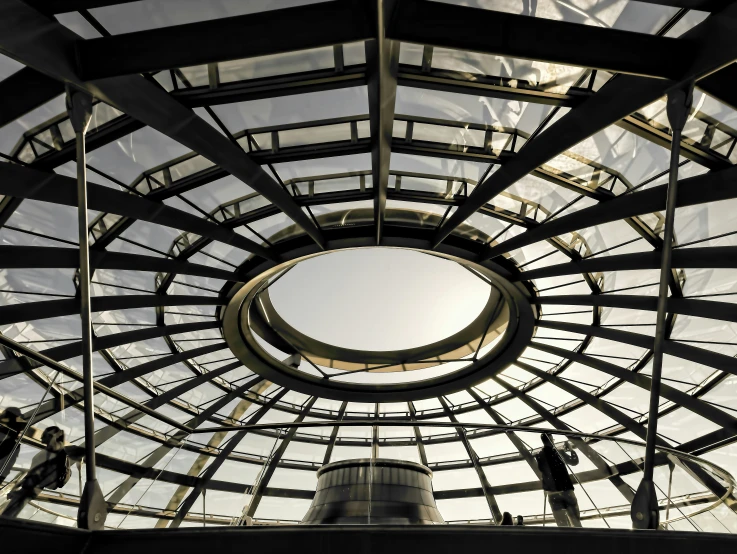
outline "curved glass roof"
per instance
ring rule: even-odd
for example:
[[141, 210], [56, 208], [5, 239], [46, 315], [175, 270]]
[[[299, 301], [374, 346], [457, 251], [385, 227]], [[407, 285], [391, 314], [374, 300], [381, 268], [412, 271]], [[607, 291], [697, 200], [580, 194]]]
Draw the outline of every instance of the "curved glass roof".
[[[719, 37], [734, 35], [735, 6], [716, 0], [535, 1], [509, 2], [405, 0], [395, 3], [285, 0], [274, 2], [60, 0], [56, 2], [5, 0], [0, 12], [0, 408], [17, 407], [33, 422], [10, 478], [29, 466], [45, 426], [59, 425], [71, 444], [83, 444], [75, 138], [65, 105], [65, 83], [95, 96], [87, 138], [97, 464], [99, 481], [111, 510], [105, 525], [124, 528], [230, 524], [248, 509], [257, 522], [299, 521], [308, 509], [321, 464], [370, 456], [373, 442], [383, 457], [423, 462], [433, 470], [437, 505], [447, 522], [490, 519], [489, 494], [506, 510], [529, 516], [540, 513], [542, 489], [516, 486], [537, 479], [524, 454], [541, 446], [511, 432], [463, 432], [422, 425], [423, 421], [541, 426], [630, 439], [645, 440], [671, 139], [664, 97], [674, 83], [696, 79], [693, 106], [683, 132], [658, 433], [664, 445], [711, 460], [737, 475], [737, 309], [737, 185], [737, 96], [733, 85], [737, 50]], [[464, 381], [446, 381], [442, 394], [369, 396], [266, 378], [260, 368], [246, 364], [222, 329], [225, 316], [240, 288], [268, 277], [274, 307], [301, 332], [330, 345], [330, 336], [375, 333], [371, 340], [334, 346], [380, 350], [423, 346], [454, 334], [481, 314], [489, 286], [483, 270], [499, 276], [531, 319], [529, 332], [512, 361], [504, 359], [513, 330], [473, 334], [455, 359], [440, 351], [393, 362], [433, 368], [450, 363], [459, 375], [497, 348], [503, 353]], [[268, 324], [253, 339], [275, 364], [318, 376], [328, 356], [289, 342]], [[60, 491], [47, 491], [20, 516], [73, 525], [80, 492], [75, 477]], [[408, 311], [424, 298], [416, 336], [404, 331], [414, 316], [385, 322], [378, 308], [370, 310], [359, 331], [341, 312], [313, 313], [331, 290], [338, 302]], [[607, 478], [598, 480], [587, 525], [630, 527], [629, 519], [595, 511], [626, 503], [620, 488]], [[325, 426], [284, 434], [275, 430], [191, 432], [227, 424], [325, 422]], [[335, 427], [331, 422], [376, 418], [405, 419], [407, 427]], [[381, 375], [376, 359], [356, 361], [343, 351], [339, 362], [363, 363], [362, 375]], [[737, 514], [727, 510], [720, 524], [737, 531]], [[606, 443], [593, 443], [600, 456], [616, 458]], [[34, 350], [58, 364], [34, 361]], [[376, 384], [372, 376], [353, 385]]]

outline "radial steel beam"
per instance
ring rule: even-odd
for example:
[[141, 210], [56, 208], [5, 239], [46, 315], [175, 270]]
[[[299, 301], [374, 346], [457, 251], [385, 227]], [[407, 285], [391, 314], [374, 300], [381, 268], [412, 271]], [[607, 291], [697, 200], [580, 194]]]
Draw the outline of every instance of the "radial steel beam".
[[[92, 337], [92, 351], [94, 352], [119, 346], [169, 335], [195, 332], [212, 329], [216, 329], [220, 327], [219, 321], [200, 322], [159, 326], [131, 331], [111, 334], [99, 337]], [[25, 358], [11, 358], [0, 362], [0, 379], [20, 372], [29, 371], [34, 368], [43, 365], [38, 362], [34, 362]], [[82, 355], [83, 342], [79, 341], [43, 350], [41, 353], [54, 360], [61, 361]]]
[[77, 71], [74, 50], [79, 37], [58, 22], [50, 20], [20, 0], [7, 0], [0, 5], [0, 52], [52, 77], [77, 87], [138, 120], [198, 153], [245, 183], [278, 207], [314, 239], [322, 247], [324, 243], [321, 232], [281, 186], [241, 149], [208, 123], [174, 99], [164, 90], [140, 75], [135, 75], [91, 81], [82, 80]]
[[[246, 435], [249, 431], [239, 431], [233, 435], [215, 458], [206, 469], [202, 476], [202, 480], [192, 489], [187, 497], [178, 508], [176, 517], [174, 518], [169, 527], [174, 528], [178, 527], [207, 485], [217, 471]], [[254, 415], [250, 417], [247, 423], [248, 425], [257, 423], [288, 391], [287, 389], [282, 389], [271, 397], [268, 402], [257, 411]]]
[[[491, 491], [491, 486], [482, 467], [480, 466], [478, 457], [469, 441], [464, 428], [457, 428], [457, 434], [463, 445], [476, 472], [478, 477], [494, 522], [496, 525], [500, 525], [502, 521], [502, 513], [494, 495]], [[445, 415], [452, 423], [458, 423], [457, 418], [450, 408], [444, 396], [437, 397], [443, 408]]]
[[[210, 381], [222, 374], [241, 366], [240, 362], [235, 362], [198, 375], [156, 396], [144, 404], [148, 408], [155, 409], [185, 393], [202, 383]], [[41, 421], [77, 404], [83, 400], [79, 389], [59, 395], [55, 398], [45, 402], [36, 408], [27, 411], [24, 417], [34, 422]], [[126, 425], [147, 414], [135, 408], [122, 418]], [[101, 431], [95, 433], [95, 442], [98, 446], [98, 439]], [[114, 429], [114, 426], [108, 426], [103, 429]]]
[[[163, 306], [211, 305], [226, 305], [227, 299], [218, 297], [175, 295], [163, 295], [150, 294], [146, 295], [128, 295], [91, 297], [91, 310], [95, 312]], [[0, 307], [0, 324], [4, 325], [41, 319], [73, 315], [79, 313], [80, 299], [65, 299], [7, 305]]]
[[[596, 467], [599, 472], [603, 475], [607, 475], [607, 479], [613, 484], [627, 501], [631, 502], [634, 497], [634, 490], [624, 481], [620, 475], [614, 473], [610, 464], [603, 458], [601, 454], [585, 441], [578, 439], [571, 439], [576, 446]], [[515, 397], [519, 399], [538, 414], [542, 419], [557, 429], [564, 431], [571, 431], [572, 429], [556, 415], [531, 396], [528, 391], [523, 391], [501, 379], [497, 375], [491, 378]], [[582, 476], [577, 476], [582, 479]]]
[[[414, 433], [420, 458], [422, 464], [428, 466], [428, 461], [424, 445], [422, 434], [418, 426], [414, 424], [413, 429], [413, 433]], [[417, 420], [416, 415], [416, 410], [413, 402], [409, 400], [408, 406], [410, 414], [410, 418], [413, 422]]]
[[[80, 77], [86, 81], [147, 72], [292, 52], [366, 40], [375, 36], [362, 3], [342, 0], [334, 0], [281, 9], [264, 11], [191, 23], [78, 41], [76, 47]], [[278, 32], [279, 39], [275, 40], [274, 31]]]
[[[556, 329], [584, 335], [589, 335], [634, 346], [648, 350], [653, 347], [653, 338], [649, 336], [610, 328], [593, 326], [542, 319], [537, 321], [537, 327]], [[665, 353], [732, 374], [737, 376], [737, 358], [702, 348], [699, 348], [675, 341], [666, 340], [663, 347]]]
[[679, 77], [682, 65], [693, 59], [693, 51], [688, 44], [675, 39], [567, 22], [507, 13], [490, 9], [472, 8], [425, 0], [403, 0], [398, 3], [397, 14], [388, 31], [389, 36], [398, 41], [555, 63], [629, 74], [671, 79]]
[[[515, 432], [508, 432], [506, 435], [533, 472], [541, 479], [542, 475], [535, 459], [531, 452]], [[477, 403], [492, 419], [496, 424], [503, 425], [508, 423], [487, 403], [480, 396], [472, 387], [466, 390]]]
[[639, 529], [657, 529], [659, 524], [659, 509], [656, 491], [653, 481], [658, 422], [664, 347], [666, 336], [666, 314], [668, 303], [669, 284], [671, 277], [672, 247], [674, 236], [674, 223], [677, 198], [680, 136], [691, 108], [693, 96], [693, 82], [687, 86], [669, 91], [667, 99], [667, 115], [673, 134], [670, 163], [669, 183], [668, 183], [660, 275], [655, 334], [653, 350], [653, 360], [644, 473], [632, 505], [632, 517], [633, 527]]
[[[684, 35], [677, 41], [692, 48], [696, 55], [693, 60], [684, 64], [682, 59], [678, 61], [680, 75], [676, 81], [651, 79], [629, 75], [620, 75], [606, 84], [595, 94], [552, 124], [536, 138], [525, 145], [521, 152], [477, 187], [467, 201], [453, 213], [436, 233], [434, 244], [439, 244], [460, 224], [487, 202], [532, 171], [590, 136], [660, 98], [669, 91], [685, 83], [705, 77], [733, 61], [737, 56], [737, 44], [731, 40], [736, 31], [737, 4], [731, 4], [721, 15], [709, 17]], [[676, 59], [672, 51], [668, 53], [669, 59]], [[489, 35], [487, 29], [480, 37]], [[539, 44], [550, 45], [549, 40]], [[464, 36], [473, 35], [466, 30]], [[575, 48], [581, 49], [578, 43]]]
[[[577, 261], [552, 265], [538, 269], [521, 272], [516, 280], [521, 281], [583, 273], [656, 269], [660, 267], [661, 255], [659, 251], [650, 251], [616, 255], [594, 257]], [[722, 268], [737, 269], [737, 247], [733, 246], [674, 248], [672, 254], [672, 268]], [[541, 297], [541, 301], [549, 303], [549, 297]]]
[[[329, 464], [332, 454], [333, 450], [336, 443], [338, 434], [340, 429], [338, 426], [335, 426], [332, 431], [330, 437], [323, 459], [323, 465]], [[337, 420], [341, 422], [345, 414], [348, 402], [344, 401], [341, 406], [338, 412]]]
[[[280, 461], [298, 430], [298, 428], [291, 428], [280, 442], [279, 446], [272, 455], [260, 479], [256, 488], [252, 493], [252, 497], [245, 515], [252, 518], [254, 517], [263, 496], [274, 473], [278, 467]], [[304, 420], [317, 399], [314, 395], [306, 401], [294, 422], [300, 422]]]
[[[539, 296], [536, 301], [542, 305], [568, 305], [617, 308], [651, 311], [658, 311], [658, 298], [649, 296], [603, 294], [595, 295], [563, 295]], [[666, 302], [666, 312], [698, 317], [733, 322], [737, 322], [737, 310], [734, 303], [713, 301], [690, 298], [677, 298], [669, 297]]]
[[[643, 191], [621, 195], [606, 202], [585, 208], [545, 223], [487, 249], [480, 255], [484, 259], [493, 258], [518, 248], [570, 232], [639, 215], [662, 211], [666, 206], [667, 185], [659, 185]], [[732, 185], [737, 177], [737, 167], [688, 178], [681, 180], [679, 184], [679, 193], [676, 203], [676, 207], [684, 207], [737, 198], [737, 188]]]
[[[652, 387], [652, 379], [646, 375], [638, 373], [592, 356], [534, 341], [530, 345], [536, 349], [577, 362], [644, 389], [650, 391]], [[731, 433], [737, 433], [737, 418], [709, 403], [666, 384], [661, 384], [660, 391], [660, 396], [726, 429]]]
[[400, 44], [386, 37], [385, 31], [395, 5], [395, 0], [373, 0], [375, 33], [376, 38], [366, 41], [365, 45], [367, 68], [371, 142], [372, 175], [374, 195], [374, 216], [376, 228], [376, 245], [381, 243], [388, 185], [395, 105]]
[[[99, 269], [116, 270], [127, 270], [170, 273], [199, 276], [225, 280], [238, 280], [237, 273], [206, 265], [192, 263], [180, 260], [136, 254], [90, 250], [90, 269], [95, 270]], [[34, 246], [12, 246], [0, 245], [0, 268], [70, 268], [77, 267], [78, 251], [73, 248]]]
[[[209, 419], [235, 399], [264, 381], [257, 377], [244, 383], [215, 401], [199, 414], [187, 422], [187, 427], [194, 429]], [[175, 446], [179, 442], [188, 437], [187, 433], [177, 431], [172, 437], [172, 442], [159, 447], [146, 457], [141, 463], [142, 469], [151, 469], [167, 455]], [[116, 488], [108, 498], [108, 502], [119, 503], [143, 476], [139, 475], [132, 475]], [[230, 413], [231, 419], [238, 420], [250, 405], [250, 401], [242, 400]], [[215, 448], [221, 442], [228, 433], [215, 433], [208, 443], [212, 442]], [[190, 482], [178, 482], [180, 486], [188, 488], [194, 485]], [[171, 507], [172, 511], [178, 506], [179, 500]], [[200, 474], [198, 469], [196, 475]], [[212, 487], [212, 480], [209, 485]]]
[[[258, 244], [231, 230], [181, 210], [141, 197], [100, 185], [88, 183], [88, 209], [132, 218], [175, 228], [213, 239], [271, 260], [275, 260], [275, 254]], [[0, 194], [26, 199], [30, 199], [70, 206], [77, 206], [74, 179], [60, 175], [48, 173], [13, 164], [3, 163], [0, 167]]]
[[3, 108], [0, 112], [0, 128], [10, 123], [64, 93], [64, 84], [29, 67], [24, 67], [8, 77], [0, 81], [0, 97], [3, 103]]

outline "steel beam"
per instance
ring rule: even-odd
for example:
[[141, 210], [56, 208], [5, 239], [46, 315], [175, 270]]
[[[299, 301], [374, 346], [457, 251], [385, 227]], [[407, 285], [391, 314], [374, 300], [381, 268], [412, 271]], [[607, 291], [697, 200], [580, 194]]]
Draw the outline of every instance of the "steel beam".
[[[421, 431], [417, 425], [413, 425], [413, 431], [417, 445], [418, 451], [420, 458], [422, 464], [428, 466], [428, 461], [424, 445], [424, 442]], [[414, 403], [411, 401], [407, 403], [410, 413], [410, 419], [415, 422], [417, 421], [415, 408]]]
[[0, 81], [0, 98], [3, 104], [3, 108], [0, 112], [0, 128], [10, 123], [64, 93], [64, 84], [29, 67], [24, 67], [8, 77]]
[[[202, 492], [206, 489], [208, 483], [227, 458], [246, 435], [249, 431], [239, 431], [232, 436], [204, 472], [201, 481], [192, 489], [187, 497], [178, 508], [176, 517], [174, 518], [169, 527], [174, 528], [178, 527], [193, 505]], [[282, 389], [272, 396], [268, 402], [252, 416], [248, 420], [247, 424], [255, 424], [288, 392], [287, 389]]]
[[[243, 237], [234, 231], [191, 214], [148, 199], [100, 185], [88, 183], [88, 209], [119, 215], [166, 226], [208, 237], [271, 260], [275, 260], [275, 255], [260, 245]], [[77, 206], [74, 179], [60, 175], [48, 173], [13, 164], [2, 163], [0, 167], [0, 194], [26, 199], [30, 199], [70, 206]]]
[[[665, 208], [667, 185], [659, 185], [643, 191], [619, 196], [599, 205], [590, 206], [540, 225], [506, 241], [485, 250], [482, 255], [483, 259], [493, 258], [512, 250], [569, 232], [644, 214], [661, 211]], [[683, 179], [679, 182], [679, 191], [676, 206], [683, 207], [737, 198], [737, 189], [732, 185], [737, 175], [737, 167]]]
[[[457, 427], [456, 432], [464, 447], [471, 461], [479, 479], [482, 488], [494, 522], [496, 525], [500, 525], [502, 521], [502, 514], [498, 504], [494, 495], [491, 491], [491, 486], [482, 467], [480, 466], [478, 457], [473, 448], [467, 439], [465, 429]], [[445, 414], [451, 422], [458, 423], [457, 418], [450, 408], [446, 399], [442, 396], [438, 397]]]
[[[650, 311], [658, 311], [658, 298], [653, 296], [600, 294], [598, 295], [563, 295], [539, 296], [536, 301], [542, 305], [568, 305], [617, 308]], [[737, 322], [737, 310], [733, 303], [687, 298], [677, 298], [669, 297], [666, 303], [666, 308], [669, 313], [733, 322]]]
[[[194, 429], [205, 422], [232, 401], [253, 387], [263, 382], [259, 377], [248, 381], [215, 401], [199, 414], [187, 422], [187, 427]], [[140, 464], [143, 471], [150, 470], [170, 452], [176, 443], [187, 438], [188, 434], [183, 432], [177, 432], [172, 437], [172, 443], [160, 446], [145, 458]], [[108, 498], [109, 502], [119, 503], [143, 476], [139, 475], [132, 475], [116, 488]], [[235, 408], [231, 411], [230, 416], [234, 419], [238, 419], [251, 403], [244, 400]], [[197, 476], [188, 476], [192, 481], [178, 482], [179, 486], [188, 487], [193, 486]], [[228, 433], [223, 433], [221, 440]], [[210, 487], [214, 484], [210, 480]], [[177, 504], [172, 509], [176, 509]]]
[[[216, 297], [176, 295], [163, 295], [150, 294], [146, 295], [128, 295], [91, 297], [91, 310], [95, 312], [164, 306], [209, 305], [223, 305], [227, 304], [227, 299]], [[42, 319], [72, 315], [79, 313], [79, 299], [66, 299], [35, 302], [29, 302], [18, 304], [12, 304], [0, 307], [0, 324], [4, 325]]]
[[374, 8], [373, 19], [375, 27], [375, 38], [365, 42], [367, 70], [371, 140], [372, 174], [374, 197], [374, 217], [376, 228], [376, 245], [381, 243], [388, 185], [395, 105], [400, 43], [386, 37], [385, 30], [395, 5], [394, 0], [374, 0], [372, 3]]
[[[80, 78], [85, 81], [191, 66], [291, 52], [365, 40], [376, 36], [361, 2], [334, 0], [275, 10], [270, 10], [185, 24], [128, 33], [107, 37], [77, 41], [75, 45]], [[280, 38], [274, 41], [275, 30]]]
[[[98, 269], [113, 270], [124, 270], [171, 273], [206, 277], [228, 281], [238, 280], [238, 273], [220, 269], [215, 267], [174, 259], [110, 251], [90, 250], [90, 266], [93, 271]], [[15, 246], [0, 245], [0, 268], [6, 269], [13, 268], [72, 268], [77, 267], [78, 255], [77, 250], [72, 248], [35, 246]]]
[[[655, 251], [585, 258], [581, 260], [552, 265], [533, 270], [520, 272], [516, 280], [521, 281], [583, 273], [589, 273], [654, 269], [658, 269], [660, 264], [660, 252]], [[737, 247], [733, 246], [676, 248], [672, 251], [672, 268], [722, 268], [737, 269]]]
[[[721, 15], [710, 17], [686, 33], [678, 41], [694, 49], [695, 55], [692, 62], [678, 61], [680, 75], [676, 81], [651, 79], [629, 75], [621, 75], [610, 81], [578, 107], [556, 121], [523, 148], [521, 152], [476, 188], [468, 201], [451, 215], [437, 232], [434, 240], [435, 246], [446, 238], [454, 229], [487, 202], [536, 168], [558, 155], [570, 149], [583, 140], [660, 98], [670, 90], [684, 83], [705, 77], [733, 61], [737, 56], [737, 45], [733, 48], [725, 48], [724, 44], [734, 44], [730, 37], [735, 36], [734, 20], [737, 13], [737, 5], [732, 4]], [[670, 50], [667, 57], [672, 60], [677, 58]], [[466, 29], [463, 36], [474, 36]], [[478, 36], [488, 36], [488, 30]], [[548, 46], [550, 40], [539, 43]]]
[[322, 247], [324, 243], [321, 232], [281, 186], [243, 151], [204, 120], [169, 96], [167, 92], [145, 78], [137, 75], [104, 79], [96, 81], [83, 81], [77, 72], [74, 50], [79, 37], [58, 22], [50, 20], [19, 0], [8, 0], [0, 5], [0, 51], [9, 56], [48, 75], [85, 91], [198, 153], [218, 165], [265, 197], [299, 225]]
[[[592, 356], [534, 341], [530, 347], [577, 362], [607, 374], [619, 380], [633, 384], [645, 390], [651, 390], [652, 379], [646, 375], [638, 373]], [[660, 396], [726, 429], [733, 434], [737, 434], [737, 418], [709, 403], [703, 401], [674, 387], [661, 383]]]
[[[99, 337], [92, 337], [92, 351], [94, 352], [163, 336], [184, 333], [189, 333], [212, 329], [217, 329], [221, 326], [218, 320], [193, 323], [177, 324], [166, 326], [159, 326], [131, 331], [112, 334]], [[40, 362], [34, 362], [25, 358], [11, 358], [0, 362], [0, 379], [41, 366]], [[82, 354], [82, 341], [66, 344], [41, 351], [41, 353], [53, 360], [60, 361], [76, 357]]]
[[[533, 472], [541, 479], [542, 475], [535, 459], [531, 452], [515, 432], [508, 432], [506, 435]], [[496, 424], [503, 425], [508, 423], [487, 403], [480, 396], [472, 387], [466, 390], [484, 411], [489, 415]]]
[[402, 0], [398, 5], [397, 13], [388, 29], [388, 36], [398, 41], [562, 64], [636, 75], [670, 79], [679, 77], [683, 66], [693, 58], [693, 50], [687, 43], [678, 40], [650, 35], [513, 14], [488, 9], [472, 8], [424, 0]]
[[[601, 454], [585, 441], [578, 439], [571, 439], [577, 447], [596, 467], [598, 472], [607, 476], [608, 480], [615, 486], [627, 501], [631, 502], [634, 497], [634, 491], [621, 477], [618, 473], [614, 473], [610, 464], [603, 458]], [[571, 431], [572, 429], [556, 415], [531, 396], [527, 390], [523, 391], [501, 379], [497, 376], [493, 376], [492, 379], [507, 390], [510, 394], [519, 399], [538, 414], [542, 419], [557, 429], [564, 431]], [[583, 476], [577, 475], [579, 479], [584, 480]]]
[[[335, 426], [332, 431], [330, 437], [323, 459], [323, 465], [329, 464], [332, 452], [336, 443], [338, 434], [340, 429], [338, 426]], [[344, 401], [341, 406], [338, 412], [337, 420], [340, 421], [344, 418], [348, 402]]]
[[[288, 431], [271, 457], [259, 481], [257, 488], [253, 491], [246, 515], [252, 518], [254, 517], [263, 496], [274, 473], [278, 467], [280, 461], [289, 445], [297, 432], [298, 428], [293, 428]], [[306, 401], [295, 421], [300, 422], [304, 420], [317, 399], [314, 395]]]
[[[652, 348], [653, 338], [649, 336], [610, 328], [601, 327], [547, 320], [537, 320], [537, 327], [556, 329], [584, 335], [589, 335], [630, 345], [649, 350]], [[695, 347], [675, 341], [667, 340], [664, 345], [664, 353], [720, 370], [730, 374], [737, 375], [737, 358], [705, 349]]]

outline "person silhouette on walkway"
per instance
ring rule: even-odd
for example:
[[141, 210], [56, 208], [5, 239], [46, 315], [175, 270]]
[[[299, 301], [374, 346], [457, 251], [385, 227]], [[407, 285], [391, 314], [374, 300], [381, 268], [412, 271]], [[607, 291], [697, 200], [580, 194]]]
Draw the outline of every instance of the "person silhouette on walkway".
[[0, 486], [4, 483], [8, 475], [11, 471], [18, 457], [20, 446], [16, 447], [18, 439], [26, 424], [19, 409], [15, 407], [9, 407], [0, 414]]
[[543, 447], [539, 453], [535, 455], [536, 461], [542, 477], [542, 485], [545, 492], [557, 525], [561, 527], [581, 527], [579, 507], [575, 494], [573, 485], [566, 466], [566, 462], [570, 465], [578, 465], [578, 458], [575, 452], [569, 448], [569, 452], [563, 452], [567, 461], [564, 461], [548, 434], [543, 433], [541, 436]]
[[37, 453], [32, 459], [31, 468], [25, 476], [8, 495], [8, 502], [2, 514], [3, 517], [16, 518], [27, 504], [37, 498], [45, 488], [53, 490], [63, 487], [68, 481], [71, 476], [69, 459], [64, 449], [65, 433], [59, 427], [51, 426], [42, 431], [42, 442], [46, 445], [45, 449]]

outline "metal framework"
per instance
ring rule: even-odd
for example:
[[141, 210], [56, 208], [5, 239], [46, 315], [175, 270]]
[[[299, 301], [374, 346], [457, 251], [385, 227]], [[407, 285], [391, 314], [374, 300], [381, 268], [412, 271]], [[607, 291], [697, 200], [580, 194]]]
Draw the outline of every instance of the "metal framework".
[[[436, 492], [437, 500], [484, 497], [495, 522], [500, 522], [506, 494], [539, 489], [539, 482], [493, 485], [484, 469], [522, 460], [538, 475], [531, 447], [514, 431], [479, 429], [428, 434], [421, 422], [445, 417], [454, 424], [480, 414], [498, 425], [547, 425], [569, 433], [579, 409], [591, 407], [615, 421], [614, 427], [594, 430], [610, 437], [627, 433], [698, 455], [724, 448], [737, 441], [737, 420], [720, 391], [737, 372], [732, 339], [684, 336], [678, 328], [698, 318], [717, 326], [737, 323], [731, 284], [689, 293], [695, 271], [736, 269], [735, 228], [680, 242], [676, 211], [725, 204], [736, 199], [737, 123], [699, 104], [687, 110], [683, 136], [657, 102], [692, 81], [703, 98], [735, 109], [735, 4], [721, 0], [659, 0], [646, 3], [680, 9], [664, 28], [649, 34], [423, 0], [339, 0], [119, 34], [110, 34], [94, 16], [123, 0], [67, 0], [56, 2], [6, 0], [0, 4], [0, 52], [25, 66], [0, 81], [0, 133], [50, 104], [68, 89], [71, 99], [92, 96], [90, 127], [75, 125], [78, 107], [22, 129], [0, 165], [0, 232], [21, 236], [0, 245], [0, 270], [28, 274], [50, 270], [76, 270], [72, 292], [11, 286], [0, 310], [0, 383], [27, 382], [48, 391], [42, 400], [22, 407], [31, 426], [22, 443], [39, 448], [38, 431], [48, 418], [84, 411], [88, 483], [95, 482], [97, 466], [126, 476], [104, 499], [109, 513], [156, 517], [161, 528], [199, 520], [221, 525], [228, 520], [192, 510], [208, 491], [252, 496], [242, 516], [258, 519], [263, 496], [310, 500], [312, 492], [273, 484], [278, 468], [311, 472], [334, 459], [335, 447], [411, 447], [434, 472], [474, 469], [480, 485]], [[466, 401], [444, 394], [427, 410], [408, 400], [400, 411], [382, 412], [380, 400], [355, 413], [347, 396], [330, 409], [322, 407], [318, 388], [298, 402], [234, 358], [223, 337], [221, 317], [237, 287], [302, 256], [375, 245], [418, 249], [480, 265], [523, 290], [535, 315], [535, 336], [513, 365], [528, 375], [524, 382], [502, 369], [486, 385], [464, 386]], [[365, 90], [366, 106], [352, 115], [235, 129], [215, 107], [355, 89]], [[539, 107], [547, 114], [533, 132], [522, 123], [480, 122], [473, 113], [425, 116], [401, 102], [408, 91], [462, 98]], [[155, 130], [190, 151], [143, 170], [131, 183], [116, 178], [116, 168], [92, 160], [94, 154], [145, 129]], [[673, 152], [673, 164], [633, 181], [623, 163], [583, 155], [580, 143], [611, 128]], [[315, 434], [304, 428], [217, 431], [204, 444], [196, 439], [204, 427], [251, 425], [275, 414], [305, 421], [402, 420], [412, 433], [386, 436], [379, 424], [368, 437]], [[584, 483], [607, 480], [629, 504], [636, 495], [621, 476], [666, 463], [651, 453], [635, 464], [612, 466], [590, 441], [573, 441], [595, 468], [578, 476]], [[465, 55], [476, 62], [485, 56], [581, 68], [564, 86], [458, 62]], [[80, 210], [80, 241], [71, 241], [24, 223], [27, 205]], [[232, 62], [252, 63], [313, 55], [329, 60], [288, 73], [229, 73]], [[694, 414], [715, 427], [684, 440], [674, 440], [652, 423], [675, 412]], [[667, 372], [650, 377], [642, 371], [664, 354], [709, 370], [700, 382], [684, 383]], [[636, 290], [643, 282], [619, 289], [610, 284], [625, 272], [663, 269], [662, 298]], [[282, 179], [286, 166], [317, 160], [358, 160], [363, 156], [371, 163], [331, 173], [303, 173]], [[83, 336], [50, 337], [21, 330], [87, 313]], [[649, 414], [616, 403], [616, 391], [626, 384], [655, 393]], [[158, 482], [177, 486], [166, 505], [147, 508], [129, 495]], [[131, 462], [100, 449], [128, 436], [154, 445]], [[645, 318], [657, 311], [658, 339], [635, 328], [648, 323], [607, 324], [610, 312], [626, 310]], [[229, 176], [248, 190], [205, 206], [193, 200]], [[52, 17], [76, 11], [104, 36], [84, 40]], [[164, 249], [129, 238], [143, 224], [176, 231]], [[263, 467], [260, 480], [249, 485], [226, 478], [225, 462]], [[501, 456], [478, 456], [473, 441], [501, 435], [508, 437], [512, 449]], [[80, 526], [103, 526], [87, 493], [57, 501], [81, 506]], [[288, 353], [287, 366], [309, 363], [304, 353], [276, 333], [263, 339]], [[448, 462], [433, 460], [432, 446], [460, 443], [468, 457]], [[692, 9], [711, 13], [677, 38], [668, 32]], [[113, 274], [150, 276], [150, 287], [95, 280]], [[324, 446], [315, 460], [289, 459], [289, 445]], [[270, 456], [249, 451], [248, 438], [280, 443]], [[680, 466], [718, 497], [721, 489], [694, 466]], [[576, 366], [606, 377], [601, 386], [576, 380]], [[636, 236], [620, 243], [604, 226], [622, 223]], [[408, 171], [399, 162], [406, 156], [444, 170]], [[573, 399], [559, 403], [543, 400], [543, 391], [553, 386]], [[186, 469], [167, 467], [181, 450], [194, 460]], [[515, 401], [533, 413], [516, 419], [504, 415]], [[484, 164], [474, 179], [452, 164]], [[531, 182], [547, 193], [526, 195], [519, 182]], [[155, 313], [154, 320], [126, 319], [125, 313]], [[282, 216], [287, 223], [270, 233], [267, 222]], [[559, 192], [567, 200], [553, 210], [548, 199]], [[65, 175], [65, 164], [76, 161], [77, 179]], [[605, 340], [619, 345], [623, 353], [600, 348]], [[83, 371], [69, 364], [83, 354]], [[592, 228], [607, 235], [603, 248]], [[199, 67], [206, 78], [191, 78]]]

